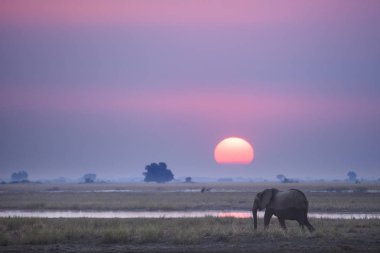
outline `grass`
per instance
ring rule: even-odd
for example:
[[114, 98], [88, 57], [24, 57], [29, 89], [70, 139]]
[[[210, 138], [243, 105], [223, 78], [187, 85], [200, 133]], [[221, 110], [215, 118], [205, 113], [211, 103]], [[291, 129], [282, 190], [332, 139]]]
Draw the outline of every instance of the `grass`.
[[[259, 219], [258, 230], [253, 230], [252, 219], [224, 218], [207, 217], [203, 218], [116, 219], [68, 218], [51, 219], [45, 218], [0, 218], [0, 252], [49, 252], [53, 251], [88, 252], [228, 252], [292, 252], [296, 249], [302, 252], [378, 252], [380, 248], [380, 220], [376, 219], [352, 220], [310, 219], [316, 230], [313, 234], [300, 229], [295, 221], [287, 221], [288, 230], [284, 231], [279, 227], [277, 219], [273, 218], [268, 230], [263, 229], [263, 220]], [[130, 184], [68, 185], [21, 184], [23, 185], [0, 185], [0, 209], [7, 210], [13, 209], [34, 210], [185, 210], [250, 209], [256, 192], [273, 187], [282, 189], [298, 188], [304, 191], [309, 199], [310, 211], [337, 212], [380, 212], [380, 193], [367, 191], [379, 189], [379, 185], [327, 184], [206, 184]], [[182, 191], [190, 188], [197, 190], [204, 186], [211, 187], [214, 191], [203, 193]], [[100, 190], [112, 190], [114, 189], [127, 190], [131, 192], [96, 192]]]
[[97, 244], [133, 243], [137, 244], [154, 243], [161, 243], [179, 245], [189, 245], [216, 242], [235, 243], [258, 239], [275, 240], [295, 240], [296, 238], [322, 241], [337, 240], [344, 240], [365, 235], [369, 238], [379, 239], [380, 229], [380, 220], [336, 220], [310, 219], [316, 229], [314, 233], [302, 231], [295, 222], [288, 222], [288, 231], [281, 230], [275, 219], [273, 219], [268, 230], [263, 230], [259, 219], [259, 230], [253, 231], [252, 220], [231, 218], [219, 218], [205, 217], [207, 218], [153, 219], [97, 219], [79, 218], [75, 219], [5, 218], [0, 218], [0, 245], [26, 245], [65, 244], [69, 243], [84, 244], [88, 243]]
[[305, 191], [332, 191], [343, 192], [348, 190], [352, 190], [358, 192], [364, 192], [370, 190], [380, 190], [380, 183], [368, 183], [356, 184], [344, 182], [323, 182], [291, 183], [287, 184], [274, 182], [257, 182], [251, 183], [229, 182], [212, 182], [210, 183], [169, 183], [165, 184], [149, 183], [105, 183], [83, 184], [74, 183], [60, 184], [41, 184], [37, 183], [17, 184], [0, 184], [0, 191], [24, 192], [41, 191], [85, 191], [108, 190], [124, 190], [142, 192], [151, 192], [174, 191], [192, 190], [199, 191], [202, 187], [206, 187], [216, 191], [223, 191], [221, 190], [244, 192], [257, 192], [267, 188], [275, 187], [281, 190], [292, 188], [298, 188]]
[[[16, 189], [13, 184], [0, 187], [0, 210], [20, 209], [25, 210], [167, 210], [165, 211], [175, 210], [249, 210], [252, 206], [253, 199], [256, 193], [252, 190], [258, 189], [252, 187], [251, 191], [244, 191], [238, 192], [233, 190], [242, 189], [250, 190], [246, 186], [237, 184], [234, 186], [219, 185], [219, 191], [223, 187], [231, 191], [221, 192], [173, 192], [177, 186], [167, 186], [147, 185], [146, 188], [140, 188], [140, 192], [94, 192], [96, 190], [113, 187], [113, 189], [123, 188], [122, 186], [108, 184], [103, 185], [70, 185], [53, 186], [67, 189], [65, 192], [49, 191], [52, 186], [40, 185], [21, 185]], [[337, 191], [329, 192], [313, 192], [312, 186], [294, 185], [289, 185], [288, 188], [298, 188], [304, 190], [309, 200], [309, 209], [313, 212], [380, 212], [380, 193], [358, 191], [352, 192]], [[131, 187], [143, 187], [140, 185], [123, 185], [124, 188]], [[193, 184], [189, 184], [195, 188], [201, 188], [201, 185]], [[266, 188], [273, 187], [277, 187], [277, 185], [262, 185]], [[319, 185], [315, 185], [314, 190], [322, 187]], [[161, 187], [160, 189], [156, 189], [153, 187]], [[325, 185], [325, 188], [332, 186]]]

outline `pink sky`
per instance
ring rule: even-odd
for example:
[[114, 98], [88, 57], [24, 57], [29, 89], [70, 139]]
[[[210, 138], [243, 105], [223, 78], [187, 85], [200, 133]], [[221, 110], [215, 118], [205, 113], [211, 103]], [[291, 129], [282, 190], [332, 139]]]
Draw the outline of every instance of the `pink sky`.
[[[379, 176], [380, 78], [380, 0], [323, 0], [319, 1], [293, 0], [273, 1], [223, 0], [162, 0], [110, 1], [81, 0], [52, 1], [2, 0], [0, 4], [0, 171], [8, 174], [17, 168], [29, 168], [30, 174], [43, 175], [52, 167], [52, 176], [63, 170], [73, 177], [80, 171], [132, 176], [141, 176], [141, 170], [147, 163], [163, 161], [174, 167], [178, 175], [223, 177], [232, 176], [273, 178], [280, 172], [290, 177], [312, 175], [317, 178], [321, 174], [333, 177], [344, 177], [347, 170], [358, 170], [358, 174]], [[217, 175], [212, 153], [215, 145], [220, 139], [231, 135], [245, 137], [255, 145], [257, 155], [252, 170], [220, 170]]]
[[23, 111], [28, 111], [54, 113], [101, 113], [116, 115], [138, 112], [147, 116], [157, 114], [165, 115], [170, 118], [192, 117], [199, 120], [216, 119], [222, 122], [235, 121], [243, 123], [252, 120], [270, 123], [277, 121], [308, 121], [314, 119], [320, 119], [332, 121], [347, 119], [354, 117], [365, 119], [380, 117], [380, 111], [372, 110], [380, 107], [380, 101], [375, 98], [342, 96], [330, 95], [316, 93], [306, 94], [301, 93], [285, 94], [277, 94], [265, 89], [256, 91], [239, 89], [229, 90], [212, 90], [208, 89], [200, 90], [182, 91], [158, 90], [151, 92], [140, 90], [131, 90], [95, 89], [87, 90], [54, 88], [56, 89], [4, 89], [0, 96], [0, 109], [15, 109]]
[[107, 1], [89, 0], [77, 1], [73, 0], [59, 1], [38, 0], [34, 1], [19, 1], [2, 1], [0, 11], [0, 22], [19, 25], [31, 25], [35, 24], [54, 25], [132, 25], [222, 25], [269, 25], [279, 23], [291, 24], [314, 23], [343, 23], [350, 19], [367, 18], [369, 13], [376, 14], [373, 5], [380, 5], [379, 1], [364, 1], [360, 2], [351, 0], [331, 1], [324, 0], [315, 2], [298, 0], [288, 1], [252, 1], [248, 0], [238, 1], [208, 0], [204, 1], [200, 0], [190, 1], [164, 0], [158, 1], [141, 0], [125, 1], [119, 0]]

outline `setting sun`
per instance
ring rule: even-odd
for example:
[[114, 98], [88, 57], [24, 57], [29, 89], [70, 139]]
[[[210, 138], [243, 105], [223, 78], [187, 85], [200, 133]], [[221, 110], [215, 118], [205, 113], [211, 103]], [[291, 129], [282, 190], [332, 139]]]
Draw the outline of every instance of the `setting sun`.
[[248, 164], [252, 162], [254, 158], [254, 151], [252, 145], [244, 139], [236, 137], [231, 137], [225, 139], [218, 143], [215, 148], [214, 155], [216, 162], [220, 164]]

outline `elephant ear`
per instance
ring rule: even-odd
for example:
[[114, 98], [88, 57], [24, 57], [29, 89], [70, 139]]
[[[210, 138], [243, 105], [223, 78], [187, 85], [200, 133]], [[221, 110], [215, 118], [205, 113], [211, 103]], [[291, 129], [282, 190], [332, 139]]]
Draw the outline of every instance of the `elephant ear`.
[[266, 208], [269, 204], [273, 196], [273, 192], [272, 189], [267, 189], [263, 191], [261, 195], [261, 209], [262, 209]]

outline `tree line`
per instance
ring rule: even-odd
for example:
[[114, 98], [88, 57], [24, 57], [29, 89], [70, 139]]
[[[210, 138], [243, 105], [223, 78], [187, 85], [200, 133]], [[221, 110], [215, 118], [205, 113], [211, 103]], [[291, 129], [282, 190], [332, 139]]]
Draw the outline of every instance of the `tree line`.
[[[144, 177], [144, 182], [151, 182], [164, 183], [172, 181], [174, 178], [174, 173], [170, 170], [165, 162], [160, 162], [158, 163], [152, 163], [145, 166], [145, 171], [142, 173]], [[22, 171], [15, 172], [11, 174], [9, 183], [26, 183], [30, 182], [28, 178], [29, 176], [25, 170], [20, 170]], [[98, 182], [96, 173], [85, 173], [81, 178], [82, 183], [91, 183]], [[360, 180], [357, 175], [356, 171], [348, 171], [346, 175], [347, 176], [346, 181], [353, 183], [360, 183]], [[282, 174], [279, 174], [275, 177], [282, 183], [297, 183], [300, 181], [293, 178], [289, 178]], [[185, 180], [186, 183], [192, 183], [192, 177], [186, 177]], [[0, 183], [5, 183], [5, 181], [0, 179]]]

